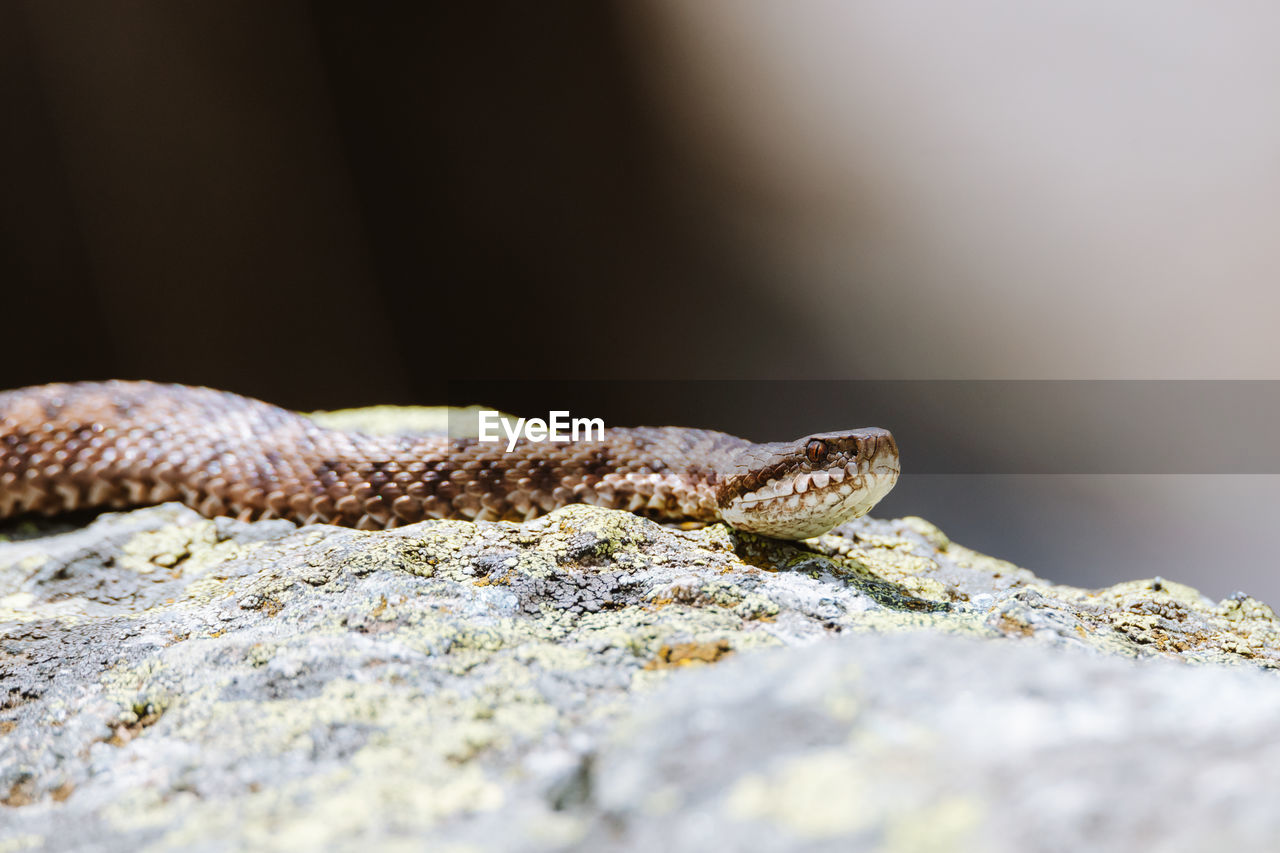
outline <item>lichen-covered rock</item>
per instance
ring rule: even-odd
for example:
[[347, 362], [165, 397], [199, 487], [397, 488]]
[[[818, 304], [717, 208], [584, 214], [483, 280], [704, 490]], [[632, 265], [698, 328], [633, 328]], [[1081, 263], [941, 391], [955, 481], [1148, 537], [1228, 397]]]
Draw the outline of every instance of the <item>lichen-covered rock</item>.
[[1156, 579], [1092, 592], [1043, 582], [1028, 571], [960, 547], [922, 519], [860, 520], [810, 543], [777, 543], [724, 528], [674, 529], [625, 513], [574, 505], [529, 524], [431, 522], [386, 532], [204, 519], [177, 504], [101, 517], [82, 529], [25, 532], [0, 548], [0, 850], [335, 849], [394, 844], [410, 849], [830, 849], [993, 850], [1268, 849], [1280, 830], [1267, 796], [1280, 774], [1280, 635], [1273, 611], [1243, 594], [1215, 604], [1187, 587]]

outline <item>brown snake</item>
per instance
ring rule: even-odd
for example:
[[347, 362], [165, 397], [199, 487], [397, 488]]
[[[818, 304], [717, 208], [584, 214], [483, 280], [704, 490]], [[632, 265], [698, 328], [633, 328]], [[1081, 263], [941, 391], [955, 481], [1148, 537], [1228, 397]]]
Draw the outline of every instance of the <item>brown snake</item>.
[[572, 502], [637, 512], [659, 520], [723, 521], [738, 529], [786, 539], [811, 538], [866, 512], [894, 486], [899, 472], [898, 450], [889, 432], [874, 428], [817, 434], [790, 442], [759, 444], [714, 431], [673, 427], [607, 428], [603, 440], [557, 443], [520, 440], [514, 448], [447, 436], [373, 435], [327, 428], [304, 415], [231, 393], [189, 386], [117, 381], [36, 386], [0, 393], [0, 519], [30, 512], [49, 514], [88, 508], [121, 508], [180, 500], [207, 516], [230, 515], [245, 519], [282, 518], [379, 530], [434, 518], [525, 521]]

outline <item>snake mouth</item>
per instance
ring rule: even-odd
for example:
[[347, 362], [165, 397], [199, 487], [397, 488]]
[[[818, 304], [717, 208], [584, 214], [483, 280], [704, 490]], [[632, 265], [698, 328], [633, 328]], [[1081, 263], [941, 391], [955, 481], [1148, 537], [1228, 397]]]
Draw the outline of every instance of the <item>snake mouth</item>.
[[[847, 467], [801, 474], [783, 481], [773, 481], [756, 491], [745, 494], [738, 500], [742, 505], [748, 506], [805, 494], [811, 490], [816, 494], [832, 488], [836, 491], [844, 491], [847, 495], [853, 487], [852, 481], [861, 474], [857, 462], [851, 462]], [[852, 482], [841, 489], [846, 477]]]
[[886, 457], [866, 462], [852, 461], [843, 467], [803, 473], [783, 480], [772, 480], [758, 490], [746, 493], [737, 498], [737, 503], [745, 507], [812, 493], [838, 494], [846, 496], [867, 486], [859, 480], [870, 476], [878, 479], [891, 478], [895, 483], [900, 471], [899, 463], [896, 457]]
[[736, 496], [721, 505], [721, 517], [734, 528], [777, 538], [800, 539], [818, 536], [849, 520], [864, 515], [892, 489], [899, 477], [900, 467], [896, 446], [886, 432], [876, 430], [877, 440], [869, 445], [870, 454], [860, 453], [843, 464], [771, 478], [754, 489]]

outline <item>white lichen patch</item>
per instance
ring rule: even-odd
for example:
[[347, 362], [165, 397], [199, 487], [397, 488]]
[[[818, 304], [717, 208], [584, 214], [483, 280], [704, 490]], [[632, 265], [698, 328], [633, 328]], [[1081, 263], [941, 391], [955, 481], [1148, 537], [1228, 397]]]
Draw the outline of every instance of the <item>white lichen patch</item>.
[[863, 778], [854, 756], [837, 748], [789, 758], [780, 766], [765, 772], [749, 774], [737, 782], [727, 795], [724, 806], [727, 816], [738, 821], [765, 821], [778, 824], [800, 839], [815, 841], [851, 835], [869, 826], [876, 812], [868, 805], [873, 793], [870, 781]]
[[118, 566], [143, 574], [149, 574], [161, 569], [173, 569], [181, 563], [183, 572], [190, 572], [197, 576], [207, 571], [210, 567], [238, 556], [242, 548], [231, 541], [219, 541], [216, 525], [210, 520], [166, 527], [158, 530], [139, 533], [124, 544]]

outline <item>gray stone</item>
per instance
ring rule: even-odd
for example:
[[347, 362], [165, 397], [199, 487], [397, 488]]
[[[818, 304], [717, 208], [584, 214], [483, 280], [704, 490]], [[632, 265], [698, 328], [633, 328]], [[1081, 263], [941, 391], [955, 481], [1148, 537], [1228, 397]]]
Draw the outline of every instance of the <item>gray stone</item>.
[[625, 514], [576, 505], [529, 524], [434, 522], [383, 532], [204, 519], [177, 505], [100, 516], [85, 528], [29, 529], [0, 550], [0, 851], [386, 847], [457, 850], [643, 849], [702, 850], [1272, 850], [1280, 825], [1269, 803], [1280, 774], [1280, 634], [1271, 608], [1242, 594], [1217, 603], [1160, 578], [1091, 591], [1050, 584], [1025, 570], [956, 545], [922, 519], [860, 520], [809, 543], [780, 543], [713, 526], [689, 531]]

